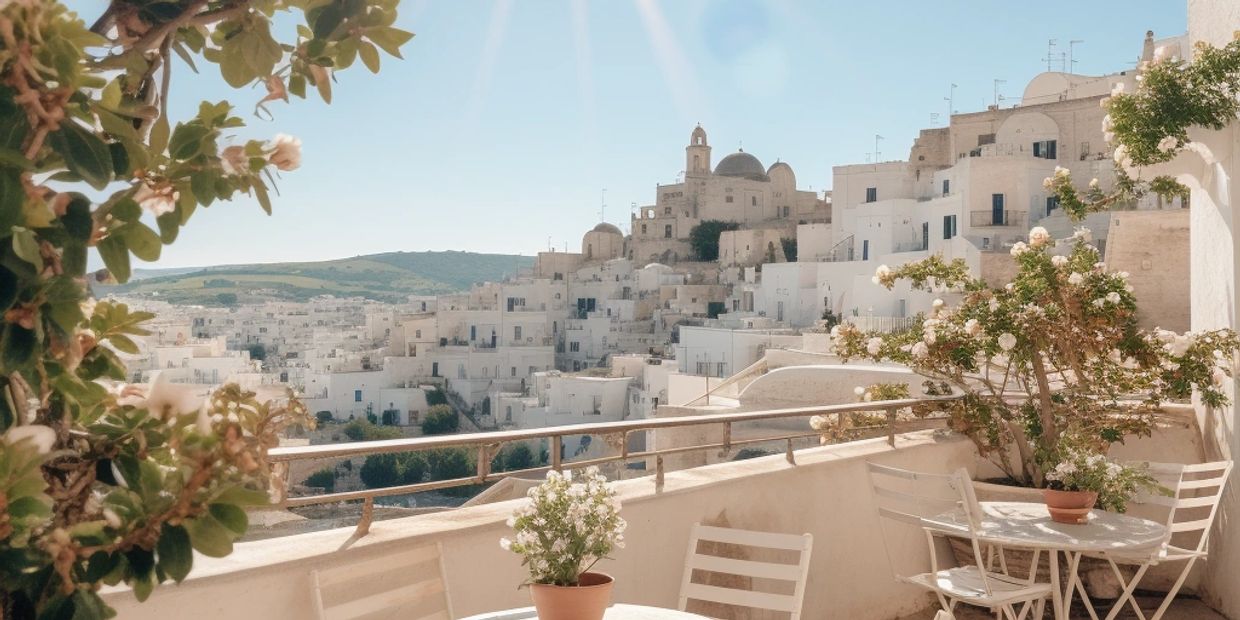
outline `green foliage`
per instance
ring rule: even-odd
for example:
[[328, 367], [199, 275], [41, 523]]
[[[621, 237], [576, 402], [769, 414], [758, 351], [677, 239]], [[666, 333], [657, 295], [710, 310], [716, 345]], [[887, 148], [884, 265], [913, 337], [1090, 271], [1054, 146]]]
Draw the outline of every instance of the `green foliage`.
[[359, 472], [362, 482], [369, 488], [383, 488], [399, 485], [401, 474], [401, 468], [396, 454], [387, 453], [367, 456]]
[[390, 410], [384, 410], [381, 414], [381, 424], [385, 426], [393, 426], [399, 423], [399, 410], [388, 409]]
[[459, 427], [459, 418], [457, 413], [449, 406], [445, 404], [438, 404], [430, 407], [421, 425], [423, 435], [434, 435], [452, 433], [457, 431]]
[[695, 259], [701, 261], [714, 261], [718, 259], [720, 234], [727, 231], [732, 231], [740, 229], [740, 224], [735, 222], [715, 220], [705, 220], [692, 228], [690, 232], [689, 243]]
[[353, 441], [370, 441], [402, 438], [404, 436], [399, 429], [377, 425], [369, 420], [358, 420], [354, 419], [345, 425], [343, 431], [346, 437]]
[[310, 474], [305, 481], [305, 485], [311, 487], [321, 488], [329, 493], [334, 492], [336, 479], [336, 473], [334, 467], [325, 467]]
[[532, 468], [542, 464], [536, 460], [534, 453], [525, 443], [518, 443], [506, 447], [492, 460], [491, 469], [496, 472], [517, 471]]
[[[865, 333], [852, 324], [839, 325], [832, 331], [835, 351], [845, 362], [856, 358], [902, 363], [932, 380], [926, 394], [958, 391], [964, 398], [947, 404], [952, 428], [965, 434], [1011, 478], [1037, 486], [1067, 447], [1102, 455], [1111, 444], [1131, 435], [1149, 435], [1158, 406], [1167, 400], [1197, 398], [1214, 408], [1228, 402], [1221, 386], [1232, 371], [1230, 361], [1240, 347], [1240, 340], [1230, 329], [1180, 335], [1161, 330], [1151, 333], [1138, 328], [1136, 302], [1125, 273], [1109, 272], [1083, 228], [1065, 243], [1069, 251], [1064, 255], [1041, 227], [1031, 230], [1029, 243], [1018, 243], [1011, 249], [1019, 269], [1010, 284], [994, 289], [970, 275], [962, 260], [949, 263], [935, 256], [892, 269], [880, 265], [873, 280], [890, 289], [901, 278], [922, 291], [959, 293], [961, 301], [952, 308], [937, 299], [930, 314], [912, 329], [893, 334]], [[890, 399], [894, 394], [880, 391], [872, 400]]]
[[[471, 477], [476, 474], [474, 460], [469, 451], [462, 448], [444, 448], [426, 452], [425, 457], [430, 480], [435, 481], [451, 480]], [[463, 487], [453, 487], [440, 491], [446, 495], [467, 496], [477, 493], [477, 484]]]
[[[195, 2], [105, 2], [93, 28], [55, 0], [18, 0], [0, 6], [0, 353], [0, 616], [91, 619], [113, 615], [97, 594], [100, 584], [127, 584], [141, 601], [161, 582], [183, 580], [192, 568], [193, 551], [212, 557], [227, 555], [248, 525], [243, 506], [266, 503], [271, 473], [266, 452], [291, 425], [311, 425], [303, 406], [293, 398], [262, 401], [233, 384], [213, 392], [205, 403], [187, 388], [157, 378], [147, 389], [120, 384], [129, 375], [118, 353], [135, 354], [147, 314], [91, 299], [86, 284], [129, 280], [134, 261], [155, 262], [199, 208], [247, 196], [269, 213], [276, 176], [300, 166], [300, 142], [282, 135], [270, 141], [234, 139], [245, 123], [228, 100], [202, 102], [192, 117], [175, 119], [166, 116], [173, 53], [189, 64], [214, 63], [232, 87], [266, 86], [267, 95], [258, 105], [303, 95], [308, 83], [328, 100], [333, 72], [347, 68], [359, 54], [372, 71], [379, 65], [375, 47], [393, 56], [412, 35], [394, 28], [395, 0], [317, 1], [204, 0]], [[288, 41], [273, 39], [271, 23], [277, 12], [298, 14], [305, 23], [280, 29]], [[87, 275], [86, 267], [93, 249], [107, 270]], [[207, 289], [221, 303], [236, 303], [234, 291]]]
[[1094, 492], [1098, 494], [1096, 508], [1124, 514], [1131, 498], [1141, 490], [1171, 497], [1172, 491], [1163, 487], [1149, 474], [1147, 466], [1125, 466], [1111, 461], [1103, 456], [1083, 451], [1067, 449], [1063, 451], [1047, 469], [1048, 488], [1060, 490]]
[[330, 423], [334, 421], [334, 417], [331, 411], [322, 410], [315, 413], [315, 417], [317, 422], [320, 426], [326, 424]]
[[791, 238], [781, 238], [781, 244], [785, 259], [788, 262], [797, 262], [797, 239], [793, 237]]
[[238, 296], [234, 293], [217, 293], [214, 298], [216, 303], [222, 306], [235, 306], [238, 302]]
[[437, 387], [437, 388], [426, 392], [426, 399], [429, 406], [444, 405], [448, 405], [448, 398], [446, 394], [442, 389]]

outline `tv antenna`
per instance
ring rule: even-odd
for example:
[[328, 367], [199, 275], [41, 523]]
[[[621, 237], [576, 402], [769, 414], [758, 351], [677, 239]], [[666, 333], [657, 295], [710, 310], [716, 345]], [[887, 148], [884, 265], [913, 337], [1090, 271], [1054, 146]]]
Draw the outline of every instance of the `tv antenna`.
[[1084, 40], [1071, 40], [1069, 44], [1068, 61], [1067, 65], [1069, 73], [1075, 73], [1075, 65], [1078, 61], [1074, 57], [1074, 49], [1075, 45], [1084, 43]]
[[1056, 52], [1057, 43], [1057, 39], [1049, 39], [1048, 42], [1047, 57], [1044, 59], [1047, 63], [1047, 71], [1049, 72], [1053, 70], [1053, 63], [1057, 61], [1061, 63], [1061, 71], [1065, 70], [1064, 63], [1066, 63], [1066, 53], [1062, 52]]
[[604, 223], [605, 219], [605, 209], [606, 207], [605, 198], [607, 190], [606, 188], [602, 188], [601, 192], [600, 203], [600, 212], [599, 221]]
[[1006, 83], [1006, 80], [996, 78], [993, 81], [994, 104], [997, 108], [1002, 100], [1003, 100], [1003, 96], [1000, 94], [999, 89], [1000, 85]]

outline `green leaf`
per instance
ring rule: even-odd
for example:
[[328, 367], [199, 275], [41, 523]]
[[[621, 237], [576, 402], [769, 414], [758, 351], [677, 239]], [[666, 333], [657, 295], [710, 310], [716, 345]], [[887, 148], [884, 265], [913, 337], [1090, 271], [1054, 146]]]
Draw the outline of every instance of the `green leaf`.
[[92, 203], [83, 195], [74, 192], [71, 196], [65, 215], [61, 217], [61, 221], [70, 237], [86, 243], [90, 238], [93, 230], [93, 222], [90, 207]]
[[243, 535], [248, 527], [248, 519], [244, 510], [234, 504], [224, 503], [211, 503], [208, 508], [211, 515], [215, 519], [238, 536]]
[[178, 235], [180, 226], [180, 214], [175, 210], [172, 212], [166, 213], [157, 217], [157, 222], [159, 229], [160, 241], [165, 245], [170, 245], [175, 241]]
[[204, 171], [195, 173], [190, 178], [191, 189], [196, 199], [204, 206], [210, 206], [216, 197], [214, 189], [214, 184], [215, 178], [213, 174]]
[[168, 146], [170, 128], [167, 117], [161, 115], [152, 126], [149, 136], [149, 144], [152, 152], [158, 154], [162, 154]]
[[108, 143], [109, 151], [113, 165], [113, 174], [118, 178], [124, 178], [129, 176], [132, 171], [132, 167], [129, 160], [128, 152], [125, 145], [120, 142]]
[[126, 283], [131, 275], [129, 253], [122, 240], [116, 235], [111, 235], [99, 242], [97, 248], [104, 264], [118, 283]]
[[6, 167], [0, 167], [0, 239], [9, 236], [13, 227], [22, 225], [24, 221], [23, 208], [26, 195], [20, 179], [20, 171], [14, 168]]
[[43, 266], [43, 260], [40, 252], [38, 240], [33, 232], [27, 229], [19, 227], [12, 227], [13, 236], [12, 243], [13, 251], [18, 257], [34, 266], [37, 270], [42, 270]]
[[306, 95], [306, 79], [304, 75], [298, 74], [294, 74], [289, 78], [288, 89], [290, 93], [300, 98], [304, 99]]
[[145, 224], [136, 221], [127, 225], [122, 229], [129, 251], [142, 260], [148, 262], [154, 262], [158, 260], [162, 249], [162, 245], [159, 235]]
[[264, 506], [270, 504], [270, 499], [267, 493], [260, 489], [255, 489], [240, 485], [236, 485], [225, 490], [215, 497], [216, 502], [232, 504], [242, 506]]
[[232, 552], [232, 537], [230, 531], [208, 513], [199, 517], [185, 521], [184, 526], [189, 536], [194, 549], [209, 557], [224, 557]]
[[272, 207], [267, 189], [261, 182], [256, 182], [254, 186], [255, 193], [260, 205], [268, 215], [272, 215]]
[[[34, 331], [26, 329], [14, 323], [10, 323], [5, 326], [4, 335], [0, 352], [6, 367], [10, 368], [21, 367], [31, 358], [36, 342], [36, 336]], [[10, 514], [12, 514], [12, 505], [9, 506]]]
[[122, 198], [113, 205], [110, 212], [114, 218], [127, 222], [139, 220], [143, 211], [137, 202], [130, 198]]
[[199, 154], [203, 140], [210, 133], [207, 128], [199, 124], [178, 124], [171, 137], [169, 144], [169, 156], [174, 159], [183, 161], [190, 159]]
[[63, 157], [69, 170], [76, 174], [93, 187], [101, 190], [112, 180], [113, 165], [108, 147], [98, 136], [72, 121], [61, 122], [59, 130], [49, 135], [48, 141], [54, 151]]
[[198, 74], [198, 70], [194, 62], [192, 55], [181, 41], [175, 41], [172, 46], [173, 50], [177, 53], [181, 60], [187, 64], [192, 71]]
[[414, 37], [413, 33], [390, 27], [384, 28], [374, 28], [369, 30], [366, 34], [367, 38], [369, 39], [390, 55], [398, 58], [402, 58], [399, 48]]
[[362, 41], [358, 50], [360, 56], [365, 66], [373, 73], [378, 73], [380, 69], [380, 58], [377, 50], [374, 45], [366, 41]]
[[315, 39], [328, 39], [338, 26], [343, 22], [345, 15], [343, 3], [339, 2], [332, 2], [316, 12], [311, 20], [312, 31]]
[[188, 532], [182, 527], [163, 523], [161, 534], [156, 547], [159, 567], [176, 582], [181, 582], [191, 570], [193, 561], [192, 546]]
[[0, 165], [5, 165], [24, 170], [28, 170], [33, 167], [33, 163], [28, 159], [18, 150], [0, 146]]

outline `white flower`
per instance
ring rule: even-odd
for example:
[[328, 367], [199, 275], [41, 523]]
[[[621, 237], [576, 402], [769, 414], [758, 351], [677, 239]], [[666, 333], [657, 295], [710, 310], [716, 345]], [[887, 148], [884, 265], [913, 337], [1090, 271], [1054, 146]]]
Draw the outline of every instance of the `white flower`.
[[929, 351], [927, 345], [923, 342], [917, 342], [912, 346], [911, 351], [912, 355], [918, 358], [923, 358], [929, 355]]
[[1023, 242], [1016, 242], [1012, 247], [1010, 251], [1011, 255], [1015, 257], [1020, 255], [1024, 253], [1028, 250], [1028, 246]]
[[153, 215], [157, 217], [175, 210], [176, 204], [179, 199], [179, 193], [171, 184], [162, 184], [156, 188], [142, 182], [133, 196], [133, 200]]
[[1153, 61], [1156, 63], [1166, 59], [1167, 54], [1168, 50], [1166, 46], [1159, 46], [1155, 48], [1153, 56]]
[[506, 551], [511, 551], [512, 547], [512, 541], [506, 537], [500, 539], [499, 543], [500, 547]]
[[1000, 305], [997, 299], [991, 298], [988, 303], [988, 308], [991, 312], [995, 312], [999, 309]]
[[828, 427], [829, 422], [827, 417], [818, 415], [810, 418], [809, 423], [811, 428], [817, 431], [821, 431]]
[[1106, 295], [1106, 299], [1108, 303], [1114, 304], [1118, 304], [1120, 301], [1120, 295], [1116, 292], [1112, 291]]
[[980, 322], [976, 319], [969, 319], [964, 323], [964, 328], [967, 334], [974, 336], [978, 335], [981, 331], [981, 327]]
[[301, 158], [301, 140], [285, 134], [277, 134], [275, 138], [265, 146], [268, 156], [268, 161], [282, 171], [290, 171], [295, 170], [300, 166]]
[[863, 395], [862, 397], [863, 401], [869, 402], [873, 400], [873, 395], [870, 391], [866, 391]]
[[1089, 187], [1092, 189], [1095, 189], [1099, 187], [1099, 180], [1096, 178], [1092, 178], [1089, 183]]
[[872, 278], [872, 282], [876, 284], [883, 284], [889, 277], [892, 270], [885, 264], [879, 266], [876, 270], [875, 274]]
[[1226, 373], [1223, 369], [1219, 368], [1215, 368], [1212, 374], [1212, 381], [1216, 386], [1220, 386], [1224, 384], [1228, 377]]
[[1179, 140], [1172, 136], [1166, 136], [1160, 140], [1157, 146], [1158, 150], [1163, 153], [1168, 153], [1179, 147]]
[[941, 299], [937, 298], [932, 301], [932, 307], [937, 310], [943, 307], [946, 303]]
[[1102, 129], [1105, 133], [1105, 131], [1111, 131], [1113, 128], [1113, 121], [1111, 116], [1108, 112], [1108, 114], [1104, 115], [1102, 122]]
[[868, 339], [866, 349], [868, 354], [872, 356], [877, 356], [881, 349], [883, 342], [881, 338], [877, 337]]
[[1091, 304], [1095, 307], [1100, 308], [1104, 306], [1105, 304], [1105, 299], [1103, 299], [1099, 298], [1092, 301]]
[[1112, 131], [1104, 132], [1104, 141], [1109, 144], [1115, 142], [1115, 135]]
[[930, 345], [935, 343], [937, 339], [937, 332], [932, 329], [926, 329], [923, 335], [923, 340], [926, 344]]
[[1029, 235], [1029, 241], [1031, 246], [1036, 247], [1050, 241], [1050, 236], [1047, 230], [1041, 226], [1037, 226], [1030, 230]]
[[1016, 346], [1017, 340], [1013, 334], [1005, 332], [998, 337], [998, 344], [1003, 351], [1011, 351]]
[[1116, 83], [1113, 87], [1111, 92], [1111, 96], [1113, 97], [1124, 94], [1125, 88], [1125, 83], [1121, 81]]
[[1066, 168], [1060, 166], [1056, 166], [1054, 170], [1054, 176], [1057, 178], [1066, 178], [1070, 176], [1070, 171]]
[[1067, 256], [1060, 255], [1055, 255], [1051, 259], [1052, 264], [1057, 267], [1061, 267], [1067, 264], [1068, 260]]
[[1082, 274], [1075, 272], [1068, 277], [1068, 283], [1075, 286], [1082, 284], [1084, 280], [1084, 278]]
[[1051, 177], [1045, 177], [1042, 184], [1045, 189], [1050, 190], [1054, 187], [1054, 179]]
[[1121, 163], [1128, 158], [1127, 150], [1127, 146], [1123, 144], [1119, 144], [1115, 149], [1113, 153], [1113, 158], [1116, 163]]
[[1092, 231], [1086, 227], [1079, 227], [1074, 230], [1073, 238], [1084, 242], [1088, 242], [1092, 240]]
[[28, 424], [20, 426], [11, 427], [3, 436], [3, 444], [10, 446], [15, 446], [22, 442], [34, 447], [39, 454], [48, 454], [56, 442], [56, 432], [50, 427], [39, 424]]
[[221, 167], [226, 175], [237, 175], [248, 171], [249, 158], [246, 156], [244, 147], [235, 145], [227, 147], [221, 152], [220, 157]]

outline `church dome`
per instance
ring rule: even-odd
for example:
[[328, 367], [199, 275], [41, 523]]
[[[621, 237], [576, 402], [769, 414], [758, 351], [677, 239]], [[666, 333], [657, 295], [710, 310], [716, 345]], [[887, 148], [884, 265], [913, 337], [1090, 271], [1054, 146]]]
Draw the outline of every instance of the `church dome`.
[[609, 223], [604, 222], [596, 225], [592, 230], [592, 232], [599, 232], [610, 233], [619, 235], [623, 235], [620, 229], [614, 225]]
[[765, 168], [757, 158], [750, 154], [743, 151], [738, 151], [723, 158], [716, 166], [714, 174], [722, 176], [737, 177], [758, 181], [770, 181]]

